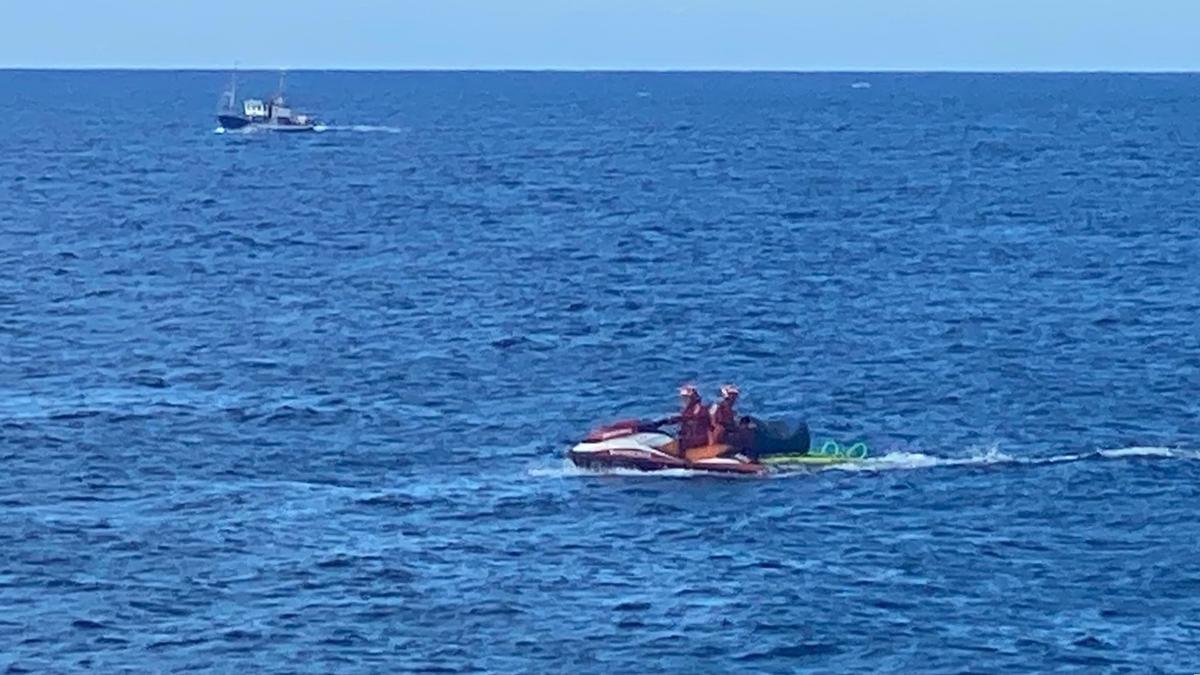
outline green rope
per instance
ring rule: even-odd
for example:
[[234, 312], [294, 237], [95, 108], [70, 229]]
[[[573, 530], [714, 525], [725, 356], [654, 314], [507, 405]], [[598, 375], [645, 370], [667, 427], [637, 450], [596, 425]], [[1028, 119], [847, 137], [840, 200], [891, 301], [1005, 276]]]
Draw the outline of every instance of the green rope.
[[861, 442], [857, 442], [848, 447], [843, 447], [836, 441], [831, 439], [825, 441], [819, 448], [815, 448], [811, 450], [810, 454], [814, 455], [853, 459], [863, 459], [867, 457], [868, 453], [868, 449], [865, 443]]

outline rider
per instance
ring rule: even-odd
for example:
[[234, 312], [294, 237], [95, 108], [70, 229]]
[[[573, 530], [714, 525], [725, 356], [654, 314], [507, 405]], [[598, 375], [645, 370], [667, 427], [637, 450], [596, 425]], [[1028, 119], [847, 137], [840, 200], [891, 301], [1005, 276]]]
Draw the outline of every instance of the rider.
[[737, 417], [734, 409], [734, 405], [740, 393], [736, 385], [728, 384], [721, 388], [721, 400], [713, 405], [709, 414], [711, 425], [708, 436], [708, 443], [712, 445], [730, 443], [732, 434], [737, 426]]
[[704, 446], [708, 441], [710, 422], [709, 412], [704, 406], [698, 390], [693, 385], [685, 385], [678, 390], [682, 401], [682, 408], [679, 414], [658, 421], [658, 425], [679, 424], [678, 443], [678, 450], [681, 457], [687, 449]]

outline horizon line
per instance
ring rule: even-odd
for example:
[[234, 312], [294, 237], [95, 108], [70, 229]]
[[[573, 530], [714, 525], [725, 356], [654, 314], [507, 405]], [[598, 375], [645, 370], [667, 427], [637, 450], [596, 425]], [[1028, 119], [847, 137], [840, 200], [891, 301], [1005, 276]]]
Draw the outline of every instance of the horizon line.
[[1153, 74], [1172, 74], [1185, 75], [1200, 74], [1200, 69], [1158, 68], [1147, 69], [1089, 68], [817, 68], [649, 67], [622, 68], [612, 67], [565, 67], [557, 66], [535, 67], [453, 67], [423, 66], [391, 67], [287, 67], [258, 65], [251, 67], [241, 66], [229, 67], [188, 65], [184, 66], [58, 65], [48, 66], [0, 65], [0, 72], [281, 72], [432, 73], [687, 73], [851, 74]]

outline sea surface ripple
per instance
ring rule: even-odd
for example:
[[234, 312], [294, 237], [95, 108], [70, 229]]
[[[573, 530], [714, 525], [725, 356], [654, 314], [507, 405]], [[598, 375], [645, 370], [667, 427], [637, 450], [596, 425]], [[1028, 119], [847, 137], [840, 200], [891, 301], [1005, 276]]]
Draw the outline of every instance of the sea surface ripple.
[[[225, 73], [0, 71], [0, 588], [0, 672], [232, 672], [1192, 672], [1200, 668], [1200, 182], [1200, 77], [1179, 75], [653, 74], [611, 73], [291, 73], [292, 104], [322, 117], [326, 130], [310, 135], [212, 133]], [[696, 381], [709, 399], [726, 380], [742, 385], [744, 412], [808, 421], [818, 441], [867, 442], [872, 456], [866, 465], [759, 479], [583, 473], [564, 463], [564, 451], [589, 428], [612, 418], [665, 415], [681, 382]], [[270, 92], [273, 73], [243, 73], [243, 91]]]

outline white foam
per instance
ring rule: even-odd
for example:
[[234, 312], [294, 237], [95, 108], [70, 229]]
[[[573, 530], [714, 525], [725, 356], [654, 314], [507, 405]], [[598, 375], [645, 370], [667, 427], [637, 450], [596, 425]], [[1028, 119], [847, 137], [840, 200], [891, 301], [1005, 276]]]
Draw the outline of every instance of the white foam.
[[[957, 467], [1023, 465], [1039, 465], [1135, 458], [1140, 457], [1200, 461], [1200, 450], [1177, 449], [1162, 447], [1139, 446], [1084, 453], [1071, 453], [1047, 456], [1018, 457], [1001, 451], [995, 446], [967, 450], [968, 454], [956, 457], [939, 456], [918, 452], [892, 452], [860, 461], [824, 466], [808, 466], [795, 470], [790, 468], [772, 472], [775, 477], [808, 475], [816, 471], [870, 472], [925, 469], [939, 467]], [[683, 469], [672, 469], [656, 471], [642, 471], [634, 469], [609, 469], [601, 470], [583, 469], [564, 459], [559, 467], [533, 467], [528, 472], [529, 476], [545, 478], [565, 478], [587, 476], [622, 476], [680, 478], [699, 476], [726, 475], [736, 477], [745, 477], [738, 474], [720, 474], [710, 471]]]
[[219, 126], [213, 130], [215, 134], [239, 134], [246, 135], [258, 132], [260, 129], [252, 125], [234, 129], [229, 129]]
[[916, 452], [892, 452], [876, 457], [869, 457], [861, 462], [829, 465], [822, 470], [857, 471], [872, 471], [918, 469], [945, 466], [961, 466], [990, 465], [1014, 463], [1018, 460], [993, 446], [963, 457], [945, 457]]
[[1102, 450], [1090, 453], [1072, 453], [1049, 456], [1017, 457], [1000, 451], [995, 446], [960, 457], [945, 457], [921, 453], [899, 452], [889, 453], [878, 457], [868, 458], [864, 462], [832, 465], [823, 470], [858, 471], [872, 471], [918, 469], [948, 466], [981, 466], [1011, 464], [1030, 465], [1055, 464], [1104, 459], [1118, 459], [1136, 457], [1149, 457], [1200, 460], [1200, 452], [1159, 447], [1136, 447]]
[[1197, 453], [1184, 450], [1179, 450], [1163, 447], [1141, 446], [1135, 446], [1127, 448], [1104, 450], [1099, 451], [1099, 455], [1110, 458], [1143, 457], [1162, 457], [1197, 458]]
[[654, 471], [646, 471], [624, 468], [615, 468], [599, 470], [595, 469], [585, 469], [577, 466], [568, 460], [563, 460], [562, 465], [555, 467], [534, 467], [528, 470], [528, 474], [533, 477], [546, 478], [565, 478], [611, 476], [648, 478], [687, 478], [702, 475], [706, 476], [717, 475], [709, 471], [699, 471], [688, 469], [666, 469]]
[[374, 133], [386, 133], [395, 134], [406, 133], [407, 129], [399, 127], [382, 125], [322, 125], [321, 130], [341, 132]]

